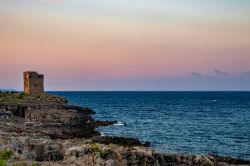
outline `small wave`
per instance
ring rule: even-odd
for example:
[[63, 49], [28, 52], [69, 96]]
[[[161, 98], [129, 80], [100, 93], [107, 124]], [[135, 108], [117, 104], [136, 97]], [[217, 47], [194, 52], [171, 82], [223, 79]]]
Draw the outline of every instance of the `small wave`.
[[127, 124], [125, 123], [123, 123], [119, 121], [113, 125], [118, 126], [123, 126]]
[[213, 102], [217, 102], [217, 100], [212, 100]]

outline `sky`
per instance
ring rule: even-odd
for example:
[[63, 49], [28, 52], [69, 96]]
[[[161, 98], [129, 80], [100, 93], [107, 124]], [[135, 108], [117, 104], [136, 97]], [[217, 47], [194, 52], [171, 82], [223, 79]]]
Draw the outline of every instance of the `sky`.
[[217, 90], [250, 90], [250, 0], [244, 0], [108, 0], [0, 0], [0, 88], [23, 90], [22, 71], [36, 71], [45, 75], [45, 90], [80, 90], [84, 91], [99, 90], [160, 90], [168, 91]]

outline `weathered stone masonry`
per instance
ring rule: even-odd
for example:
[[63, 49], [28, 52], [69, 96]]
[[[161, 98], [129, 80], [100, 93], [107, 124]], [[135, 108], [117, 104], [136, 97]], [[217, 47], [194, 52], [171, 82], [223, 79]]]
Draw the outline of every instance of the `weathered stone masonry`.
[[36, 72], [28, 71], [23, 73], [24, 85], [24, 93], [28, 94], [39, 93], [44, 93], [44, 75], [40, 74], [39, 74]]

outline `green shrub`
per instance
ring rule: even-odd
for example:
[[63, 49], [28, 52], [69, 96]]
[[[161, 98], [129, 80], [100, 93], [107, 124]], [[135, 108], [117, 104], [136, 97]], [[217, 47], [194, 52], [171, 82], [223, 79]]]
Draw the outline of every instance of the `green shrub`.
[[105, 150], [101, 149], [101, 148], [99, 144], [95, 143], [96, 144], [92, 144], [91, 148], [93, 152], [95, 152], [100, 153], [100, 157], [103, 158], [104, 158], [108, 155], [110, 151], [108, 150], [107, 150], [103, 149]]
[[5, 160], [0, 160], [0, 166], [6, 166], [6, 164]]
[[33, 162], [30, 166], [39, 166], [37, 164]]
[[13, 155], [14, 157], [14, 155], [13, 151], [9, 150], [6, 150], [0, 153], [0, 160], [5, 160], [11, 158]]
[[102, 158], [106, 158], [110, 152], [110, 150], [102, 150], [100, 153], [100, 157]]
[[92, 144], [91, 147], [92, 151], [95, 152], [99, 152], [103, 150], [101, 149], [99, 144], [95, 143], [96, 144]]

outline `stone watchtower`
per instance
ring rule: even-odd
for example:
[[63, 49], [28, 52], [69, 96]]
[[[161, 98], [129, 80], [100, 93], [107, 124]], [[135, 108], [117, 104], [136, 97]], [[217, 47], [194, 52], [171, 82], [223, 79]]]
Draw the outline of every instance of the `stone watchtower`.
[[24, 85], [24, 93], [28, 94], [39, 93], [44, 93], [44, 75], [40, 74], [38, 74], [37, 72], [29, 71], [28, 71], [23, 73]]

